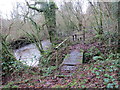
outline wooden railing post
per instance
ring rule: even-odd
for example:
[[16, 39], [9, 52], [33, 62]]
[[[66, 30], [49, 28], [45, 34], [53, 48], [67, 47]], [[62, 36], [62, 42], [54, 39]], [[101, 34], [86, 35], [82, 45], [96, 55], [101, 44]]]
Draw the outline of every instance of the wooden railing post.
[[69, 39], [69, 37], [64, 40], [59, 44], [57, 45], [59, 46], [55, 47], [56, 53], [56, 63], [55, 61], [57, 69], [58, 67], [58, 53], [59, 47]]

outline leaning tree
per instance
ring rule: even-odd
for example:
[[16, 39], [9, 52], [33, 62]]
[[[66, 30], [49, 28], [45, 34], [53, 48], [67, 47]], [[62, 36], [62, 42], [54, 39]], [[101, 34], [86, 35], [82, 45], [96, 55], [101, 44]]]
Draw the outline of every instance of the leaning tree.
[[[52, 2], [47, 2], [35, 1], [34, 5], [31, 5], [26, 1], [27, 6], [31, 9], [36, 11], [40, 13], [43, 13], [45, 18], [45, 24], [48, 30], [49, 37], [50, 39], [50, 41], [53, 45], [55, 42], [57, 37], [56, 36], [56, 29], [55, 31], [56, 27], [56, 11], [57, 7], [54, 2], [50, 1]], [[36, 7], [39, 6], [40, 6], [40, 8]]]

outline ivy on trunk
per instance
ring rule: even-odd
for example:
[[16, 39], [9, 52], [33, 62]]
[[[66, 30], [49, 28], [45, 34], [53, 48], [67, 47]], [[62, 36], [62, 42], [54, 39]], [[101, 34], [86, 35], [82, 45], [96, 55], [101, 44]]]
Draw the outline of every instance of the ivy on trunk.
[[[34, 7], [30, 6], [28, 2], [26, 2], [28, 7], [39, 12], [43, 12], [44, 13], [45, 21], [48, 31], [50, 40], [53, 45], [56, 41], [56, 29], [55, 31], [56, 27], [56, 13], [55, 12], [57, 8], [54, 2], [48, 2], [50, 3], [44, 2], [35, 2], [35, 4]], [[35, 7], [36, 3], [37, 4], [41, 6], [41, 8], [39, 8]]]

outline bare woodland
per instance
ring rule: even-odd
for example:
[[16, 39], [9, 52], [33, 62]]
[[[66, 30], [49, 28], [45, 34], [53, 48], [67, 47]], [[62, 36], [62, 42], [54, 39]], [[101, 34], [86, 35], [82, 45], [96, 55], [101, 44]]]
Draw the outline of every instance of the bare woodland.
[[[120, 72], [119, 73], [120, 63], [120, 29], [119, 25], [120, 21], [120, 2], [91, 2], [88, 0], [88, 7], [86, 11], [87, 12], [83, 12], [83, 7], [82, 9], [83, 2], [80, 0], [74, 3], [72, 2], [63, 2], [59, 7], [54, 0], [49, 2], [45, 1], [36, 0], [32, 0], [28, 1], [27, 0], [23, 3], [17, 2], [13, 9], [11, 13], [10, 19], [8, 18], [4, 18], [0, 15], [1, 16], [0, 21], [1, 23], [0, 28], [0, 32], [1, 43], [0, 47], [1, 55], [1, 60], [0, 58], [2, 74], [0, 72], [2, 82], [0, 87], [3, 88], [119, 88]], [[39, 61], [40, 66], [36, 67], [27, 66], [15, 58], [13, 51], [32, 43], [35, 43], [42, 56]], [[66, 72], [66, 71], [61, 72], [60, 68], [65, 57], [74, 49], [79, 51], [83, 53], [82, 64], [76, 65], [78, 68], [78, 70], [70, 71]], [[51, 45], [51, 49], [47, 50], [44, 50], [41, 42], [45, 40], [50, 40]]]

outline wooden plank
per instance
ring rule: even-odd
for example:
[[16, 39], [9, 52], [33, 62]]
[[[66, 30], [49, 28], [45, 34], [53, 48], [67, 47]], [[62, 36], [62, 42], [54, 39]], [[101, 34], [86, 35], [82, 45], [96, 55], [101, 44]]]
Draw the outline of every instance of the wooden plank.
[[72, 51], [71, 52], [71, 53], [67, 55], [60, 66], [61, 69], [64, 70], [71, 70], [69, 69], [74, 70], [76, 67], [75, 66], [83, 63], [83, 54], [82, 50], [81, 52], [78, 50], [74, 50]]

